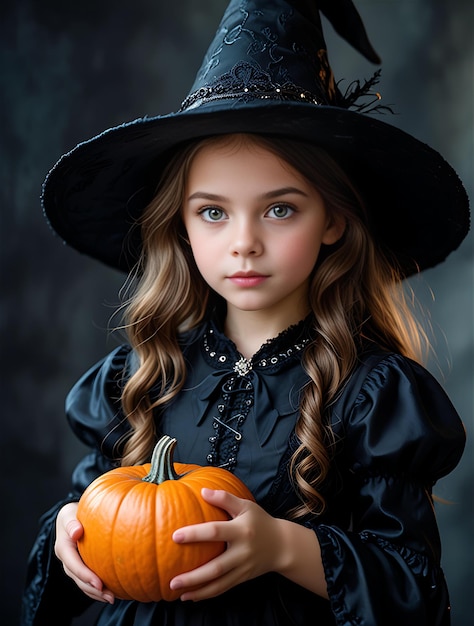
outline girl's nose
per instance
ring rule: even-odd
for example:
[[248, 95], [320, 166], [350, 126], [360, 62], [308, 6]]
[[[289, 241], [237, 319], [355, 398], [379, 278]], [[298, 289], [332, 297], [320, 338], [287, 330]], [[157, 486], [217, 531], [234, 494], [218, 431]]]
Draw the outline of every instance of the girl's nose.
[[233, 230], [230, 248], [232, 256], [258, 256], [263, 251], [263, 244], [256, 225], [250, 222], [246, 222], [235, 226]]

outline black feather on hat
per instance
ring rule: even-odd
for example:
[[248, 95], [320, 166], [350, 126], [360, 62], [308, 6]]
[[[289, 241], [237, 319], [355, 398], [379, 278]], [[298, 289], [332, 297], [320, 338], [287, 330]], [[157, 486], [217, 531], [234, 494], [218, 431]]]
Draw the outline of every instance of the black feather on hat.
[[368, 39], [360, 17], [351, 0], [231, 0], [190, 91], [179, 111], [167, 115], [141, 118], [110, 129], [79, 145], [62, 157], [49, 173], [43, 185], [42, 204], [51, 226], [68, 245], [115, 268], [127, 271], [136, 263], [140, 252], [140, 239], [135, 226], [146, 204], [151, 200], [159, 174], [171, 150], [188, 141], [212, 135], [232, 133], [251, 133], [275, 135], [312, 142], [322, 147], [341, 164], [364, 198], [375, 237], [397, 260], [407, 276], [440, 263], [459, 246], [469, 230], [469, 208], [467, 194], [456, 173], [438, 152], [406, 133], [367, 114], [359, 97], [367, 94], [378, 76], [344, 96], [340, 93], [328, 61], [319, 12], [328, 18], [337, 32], [370, 61], [378, 63], [379, 59]]

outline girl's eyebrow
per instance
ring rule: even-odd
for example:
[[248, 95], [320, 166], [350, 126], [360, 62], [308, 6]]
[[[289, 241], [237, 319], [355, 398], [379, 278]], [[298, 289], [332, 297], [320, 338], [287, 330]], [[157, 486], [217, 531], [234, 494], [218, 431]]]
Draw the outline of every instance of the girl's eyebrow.
[[[260, 199], [271, 199], [287, 195], [299, 195], [304, 197], [308, 197], [306, 193], [300, 189], [291, 186], [287, 186], [266, 192], [260, 196]], [[202, 199], [214, 201], [228, 201], [229, 198], [218, 194], [214, 194], [210, 192], [202, 191], [196, 191], [188, 197], [188, 201], [196, 199]]]

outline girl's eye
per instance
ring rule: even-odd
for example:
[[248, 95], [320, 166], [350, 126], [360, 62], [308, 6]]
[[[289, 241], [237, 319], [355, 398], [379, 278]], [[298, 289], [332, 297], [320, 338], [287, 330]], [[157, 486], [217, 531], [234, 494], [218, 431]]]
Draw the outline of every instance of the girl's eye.
[[275, 218], [280, 219], [288, 218], [294, 212], [293, 208], [287, 205], [283, 204], [279, 204], [270, 208], [267, 214], [271, 217]]
[[200, 210], [200, 216], [206, 221], [210, 222], [214, 222], [222, 220], [226, 216], [223, 210], [217, 207], [208, 207]]

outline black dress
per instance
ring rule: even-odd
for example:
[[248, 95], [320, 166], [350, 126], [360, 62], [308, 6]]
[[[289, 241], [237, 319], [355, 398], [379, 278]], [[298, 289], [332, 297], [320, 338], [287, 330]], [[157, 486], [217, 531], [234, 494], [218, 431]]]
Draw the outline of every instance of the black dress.
[[[361, 355], [358, 367], [328, 416], [338, 441], [338, 451], [325, 491], [327, 510], [323, 515], [304, 518], [301, 523], [313, 529], [319, 539], [330, 601], [324, 600], [273, 572], [238, 586], [216, 598], [199, 602], [140, 603], [116, 600], [114, 605], [104, 605], [97, 626], [287, 626], [294, 625], [437, 626], [449, 624], [449, 599], [440, 561], [440, 542], [431, 495], [432, 485], [456, 466], [464, 449], [465, 430], [454, 408], [436, 380], [423, 367], [399, 355], [370, 350]], [[213, 322], [181, 338], [189, 376], [181, 395], [156, 416], [157, 431], [177, 438], [175, 461], [225, 466], [247, 484], [259, 504], [274, 516], [284, 517], [297, 502], [287, 474], [288, 460], [298, 443], [294, 431], [301, 391], [309, 379], [300, 364], [301, 354], [311, 333], [305, 320], [263, 345], [250, 361], [244, 359]], [[115, 466], [113, 447], [128, 427], [118, 404], [121, 387], [135, 366], [134, 352], [124, 344], [87, 372], [69, 393], [66, 413], [75, 434], [93, 450], [75, 469], [71, 493], [43, 516], [40, 531], [30, 556], [21, 626], [65, 626], [92, 602], [68, 579], [53, 551], [55, 518], [61, 505], [78, 499], [85, 488], [96, 476]]]

